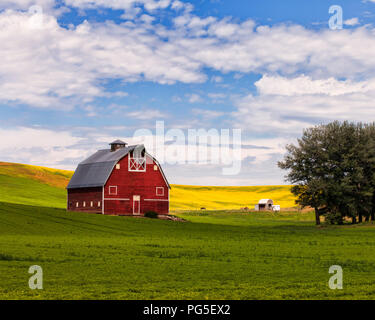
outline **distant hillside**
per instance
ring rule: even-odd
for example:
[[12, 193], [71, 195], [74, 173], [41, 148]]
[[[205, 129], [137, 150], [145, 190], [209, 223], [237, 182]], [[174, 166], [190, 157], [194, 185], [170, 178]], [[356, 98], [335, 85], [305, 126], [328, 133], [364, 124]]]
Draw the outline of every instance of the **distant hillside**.
[[0, 201], [3, 202], [32, 205], [62, 208], [66, 208], [66, 192], [65, 188], [73, 174], [72, 171], [59, 170], [42, 167], [21, 164], [0, 162]]
[[[66, 187], [73, 173], [72, 171], [61, 170], [21, 164], [0, 162], [0, 202], [4, 202], [31, 205], [61, 208], [66, 208]], [[172, 189], [170, 195], [171, 199], [170, 210], [176, 210], [199, 209], [203, 207], [207, 209], [238, 209], [242, 207], [253, 207], [261, 198], [269, 198], [273, 199], [275, 203], [279, 204], [284, 208], [295, 206], [293, 196], [290, 192], [290, 186], [270, 186], [248, 187], [212, 187], [194, 186], [172, 185]]]

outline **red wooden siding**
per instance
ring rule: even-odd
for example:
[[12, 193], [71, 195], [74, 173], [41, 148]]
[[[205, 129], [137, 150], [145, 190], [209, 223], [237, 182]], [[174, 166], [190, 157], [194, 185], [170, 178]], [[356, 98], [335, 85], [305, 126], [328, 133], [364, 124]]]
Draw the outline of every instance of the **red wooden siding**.
[[[133, 215], [134, 196], [139, 196], [140, 214], [143, 214], [148, 211], [154, 211], [160, 214], [169, 214], [169, 189], [159, 168], [152, 158], [148, 156], [148, 162], [146, 166], [146, 172], [133, 172], [128, 170], [128, 155], [118, 162], [120, 169], [114, 168], [104, 188], [104, 214]], [[156, 187], [164, 188], [164, 195], [157, 195]], [[117, 187], [117, 194], [113, 194], [115, 188], [111, 188], [111, 195], [109, 191], [111, 187]], [[154, 166], [157, 166], [157, 171], [154, 170]]]
[[[80, 211], [96, 213], [102, 213], [102, 187], [97, 188], [88, 188], [72, 189], [68, 189], [68, 211]], [[91, 201], [94, 204], [91, 208]], [[83, 205], [85, 201], [85, 207]], [[98, 205], [100, 201], [100, 206]], [[76, 206], [78, 202], [78, 207]]]

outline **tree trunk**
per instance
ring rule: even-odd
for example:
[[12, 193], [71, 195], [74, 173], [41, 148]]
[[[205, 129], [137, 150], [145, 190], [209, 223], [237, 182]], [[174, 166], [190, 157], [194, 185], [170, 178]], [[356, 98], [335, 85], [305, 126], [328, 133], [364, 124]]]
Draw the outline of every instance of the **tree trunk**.
[[320, 218], [319, 209], [315, 208], [315, 215], [316, 221], [316, 225], [320, 225]]
[[362, 223], [363, 220], [361, 212], [358, 217], [358, 222], [361, 223]]
[[356, 217], [352, 217], [352, 224], [356, 224], [357, 222]]
[[375, 221], [375, 212], [373, 212], [375, 211], [371, 212], [371, 220], [374, 221]]
[[370, 219], [370, 216], [368, 215], [366, 215], [365, 220], [367, 223]]

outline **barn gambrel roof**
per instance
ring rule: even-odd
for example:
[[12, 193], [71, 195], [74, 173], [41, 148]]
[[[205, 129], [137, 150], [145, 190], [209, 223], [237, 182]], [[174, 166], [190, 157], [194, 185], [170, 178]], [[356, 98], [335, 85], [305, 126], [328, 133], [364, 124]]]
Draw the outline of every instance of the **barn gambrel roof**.
[[[106, 183], [116, 164], [130, 152], [137, 148], [135, 144], [134, 146], [129, 146], [112, 151], [109, 149], [99, 150], [88, 158], [81, 162], [78, 166], [67, 187], [67, 189], [71, 189], [93, 187], [103, 187]], [[171, 188], [157, 160], [150, 155], [146, 153], [149, 156], [156, 162], [165, 181], [169, 188]]]

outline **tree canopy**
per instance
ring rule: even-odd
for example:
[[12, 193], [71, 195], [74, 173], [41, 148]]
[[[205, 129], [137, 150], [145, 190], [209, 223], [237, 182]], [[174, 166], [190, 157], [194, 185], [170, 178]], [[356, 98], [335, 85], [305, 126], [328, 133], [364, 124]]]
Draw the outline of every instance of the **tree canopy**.
[[335, 121], [326, 125], [320, 125], [304, 130], [302, 137], [298, 139], [296, 145], [291, 144], [286, 147], [287, 152], [283, 160], [278, 163], [279, 167], [288, 171], [286, 179], [293, 184], [292, 191], [297, 197], [297, 203], [303, 207], [311, 207], [315, 209], [316, 223], [320, 225], [320, 216], [324, 215], [328, 222], [342, 224], [345, 218], [351, 218], [353, 223], [362, 222], [362, 218], [375, 220], [375, 123], [367, 124]]

